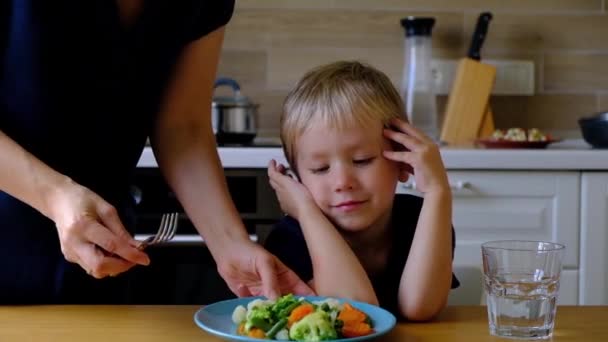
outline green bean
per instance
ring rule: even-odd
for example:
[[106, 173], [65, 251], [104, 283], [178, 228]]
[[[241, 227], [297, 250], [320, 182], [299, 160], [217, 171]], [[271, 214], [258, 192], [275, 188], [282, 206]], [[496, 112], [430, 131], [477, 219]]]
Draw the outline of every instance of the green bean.
[[286, 318], [282, 318], [276, 323], [272, 327], [266, 334], [266, 337], [272, 339], [273, 339], [276, 334], [282, 329], [285, 327], [288, 321], [288, 319]]

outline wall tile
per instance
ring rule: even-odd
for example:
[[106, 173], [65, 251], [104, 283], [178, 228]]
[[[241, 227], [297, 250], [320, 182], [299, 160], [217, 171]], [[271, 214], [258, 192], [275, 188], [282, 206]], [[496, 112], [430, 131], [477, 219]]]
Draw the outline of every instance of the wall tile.
[[597, 110], [600, 111], [608, 111], [608, 93], [604, 93], [599, 95], [598, 106]]
[[[265, 46], [269, 43], [274, 47], [354, 47], [358, 48], [397, 47], [402, 48], [404, 37], [404, 32], [399, 20], [407, 15], [427, 16], [432, 15], [438, 20], [433, 33], [433, 42], [439, 47], [452, 50], [456, 50], [462, 48], [462, 14], [417, 12], [403, 13], [379, 11], [313, 10], [274, 10], [241, 10], [236, 13], [233, 21], [229, 24], [227, 36], [228, 46], [233, 47], [236, 43], [249, 45]], [[251, 35], [250, 41], [246, 38]]]
[[292, 9], [331, 8], [332, 4], [330, 0], [236, 0], [236, 9], [249, 9], [253, 8], [258, 9]]
[[596, 111], [596, 99], [595, 95], [580, 94], [582, 95], [571, 94], [567, 95], [538, 95], [529, 97], [523, 96], [498, 96], [491, 99], [492, 108], [495, 114], [496, 127], [501, 128], [519, 127], [528, 128], [534, 127], [550, 131], [579, 131], [577, 119], [588, 115]]
[[259, 104], [258, 111], [258, 127], [260, 127], [260, 134], [266, 136], [279, 136], [279, 124], [280, 114], [282, 110], [282, 105], [288, 91], [286, 90], [272, 90], [274, 91], [252, 92], [249, 95], [253, 101]]
[[248, 50], [237, 50], [223, 49], [220, 58], [220, 62], [218, 70], [218, 76], [229, 77], [233, 78], [238, 81], [244, 90], [250, 87], [260, 88], [265, 86], [266, 80], [266, 73], [267, 58], [265, 50], [252, 51]]
[[402, 75], [403, 53], [401, 49], [340, 49], [318, 48], [298, 49], [277, 48], [269, 50], [268, 87], [271, 89], [287, 89], [293, 87], [297, 81], [310, 69], [319, 65], [339, 60], [359, 60], [371, 64], [388, 75], [396, 86], [400, 84]]
[[548, 91], [579, 91], [608, 90], [608, 52], [601, 54], [549, 54], [545, 56], [544, 69], [544, 89]]
[[[232, 76], [242, 83], [244, 93], [260, 104], [260, 133], [265, 134], [278, 134], [279, 115], [284, 97], [293, 84], [309, 69], [320, 64], [341, 59], [358, 59], [370, 63], [386, 73], [397, 87], [401, 82], [404, 34], [398, 20], [408, 15], [436, 17], [437, 23], [433, 33], [433, 57], [444, 59], [456, 59], [465, 55], [478, 14], [485, 9], [495, 13], [482, 52], [482, 59], [519, 59], [535, 61], [537, 96], [496, 96], [491, 99], [498, 127], [536, 127], [563, 135], [578, 134], [577, 118], [608, 107], [608, 13], [605, 0], [391, 0], [238, 0], [235, 13], [227, 28], [219, 74]], [[440, 120], [448, 97], [441, 95], [438, 99]]]
[[[490, 24], [485, 47], [511, 51], [542, 51], [556, 49], [589, 49], [593, 50], [608, 49], [608, 14], [588, 15], [530, 15], [496, 14]], [[464, 37], [471, 37], [477, 20], [477, 14], [465, 14], [464, 23]]]
[[589, 12], [593, 11], [598, 12], [602, 10], [602, 0], [507, 0], [460, 0], [456, 1], [444, 0], [376, 0], [372, 1], [368, 0], [333, 0], [333, 6], [339, 8], [376, 9], [405, 10], [426, 10], [449, 11], [511, 11], [528, 13], [533, 12], [547, 12], [580, 11]]

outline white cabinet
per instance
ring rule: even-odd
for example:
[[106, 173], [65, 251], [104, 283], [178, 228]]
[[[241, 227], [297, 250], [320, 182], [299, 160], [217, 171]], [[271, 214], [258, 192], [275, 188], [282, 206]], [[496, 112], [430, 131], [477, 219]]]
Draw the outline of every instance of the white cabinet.
[[579, 298], [580, 304], [595, 305], [608, 305], [608, 172], [582, 172], [581, 207], [581, 218], [580, 222], [581, 234], [580, 293]]
[[[449, 304], [477, 304], [482, 301], [481, 264], [481, 243], [493, 240], [537, 240], [557, 242], [567, 245], [564, 261], [564, 273], [560, 288], [560, 304], [577, 304], [578, 300], [579, 212], [580, 172], [554, 172], [540, 171], [534, 172], [512, 171], [447, 171], [453, 194], [453, 222], [456, 233], [456, 246], [454, 260], [455, 273], [461, 282], [461, 288], [451, 291]], [[415, 193], [415, 186], [411, 184], [401, 184], [397, 190], [401, 193]]]

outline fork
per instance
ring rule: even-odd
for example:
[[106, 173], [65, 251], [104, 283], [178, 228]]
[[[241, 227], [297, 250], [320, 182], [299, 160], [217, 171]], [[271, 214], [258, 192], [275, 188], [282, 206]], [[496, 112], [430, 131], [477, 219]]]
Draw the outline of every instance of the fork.
[[144, 240], [138, 245], [137, 249], [142, 250], [151, 245], [167, 242], [171, 240], [175, 235], [177, 229], [178, 223], [179, 213], [167, 213], [162, 215], [158, 231], [155, 235], [149, 237]]

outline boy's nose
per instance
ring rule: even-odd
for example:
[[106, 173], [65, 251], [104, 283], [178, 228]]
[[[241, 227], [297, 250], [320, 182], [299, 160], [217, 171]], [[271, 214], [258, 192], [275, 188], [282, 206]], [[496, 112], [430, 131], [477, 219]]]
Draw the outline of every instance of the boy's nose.
[[351, 170], [343, 167], [336, 170], [335, 175], [335, 190], [338, 191], [352, 190], [356, 184], [356, 180]]

